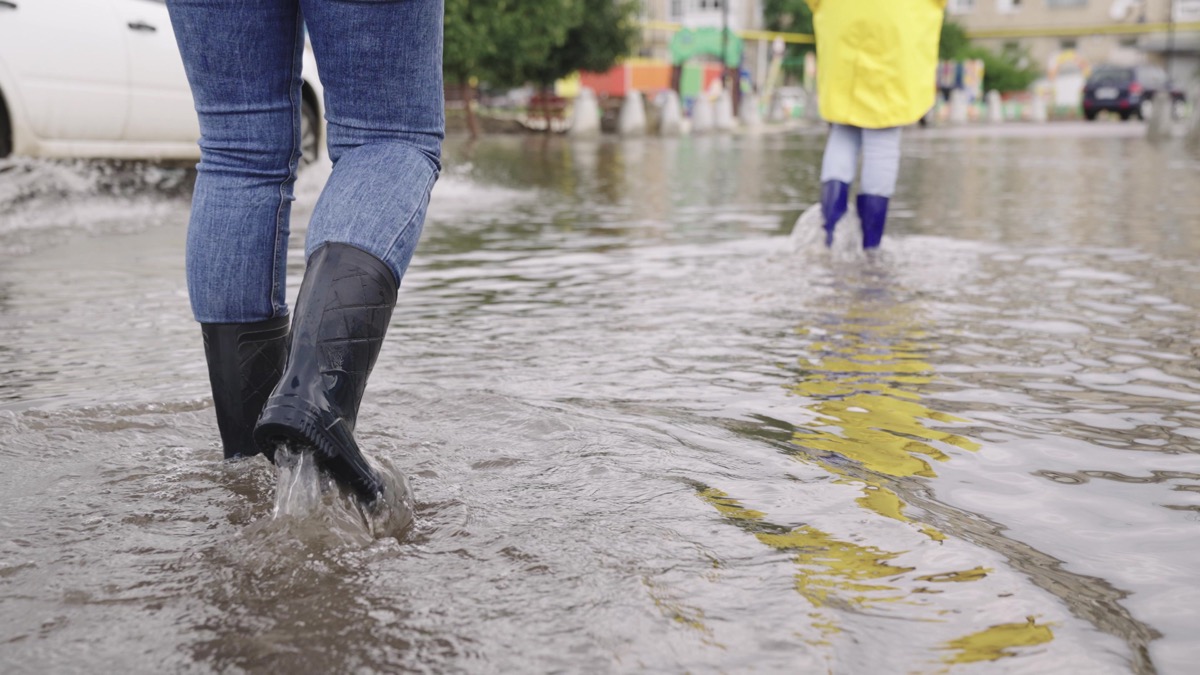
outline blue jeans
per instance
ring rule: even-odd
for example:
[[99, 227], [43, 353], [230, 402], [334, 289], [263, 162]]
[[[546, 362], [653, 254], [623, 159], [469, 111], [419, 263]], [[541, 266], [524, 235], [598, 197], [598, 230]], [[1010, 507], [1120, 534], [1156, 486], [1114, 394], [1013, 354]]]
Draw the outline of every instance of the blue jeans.
[[166, 0], [199, 117], [201, 151], [187, 242], [187, 280], [194, 316], [201, 323], [248, 323], [286, 315], [285, 272], [290, 209], [300, 152], [301, 62], [307, 28], [325, 92], [328, 151], [334, 168], [314, 209], [307, 236], [306, 255], [328, 241], [350, 244], [382, 259], [401, 281], [422, 230], [430, 193], [439, 173], [444, 124], [442, 69], [443, 0]]
[[900, 127], [877, 129], [867, 129], [834, 123], [829, 135], [821, 169], [821, 183], [831, 180], [852, 184], [856, 175], [860, 151], [862, 155], [860, 194], [889, 197], [893, 195], [897, 181], [899, 168], [901, 131]]

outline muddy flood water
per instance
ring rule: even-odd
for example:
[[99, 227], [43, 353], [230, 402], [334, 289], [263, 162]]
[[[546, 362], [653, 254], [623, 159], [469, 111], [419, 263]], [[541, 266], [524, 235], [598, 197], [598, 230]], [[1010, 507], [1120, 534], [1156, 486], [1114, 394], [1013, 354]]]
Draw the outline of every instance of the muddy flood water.
[[[181, 263], [192, 173], [170, 166], [10, 160], [0, 163], [0, 673], [82, 673], [1195, 673], [1200, 656], [1200, 159], [1173, 144], [1152, 145], [1133, 124], [969, 132], [911, 129], [883, 255], [868, 261], [844, 242], [831, 254], [816, 244], [811, 218], [793, 224], [817, 198], [820, 133], [589, 142], [508, 137], [447, 144], [446, 169], [359, 418], [360, 443], [407, 494], [387, 517], [365, 517], [322, 485], [302, 456], [279, 470], [262, 459], [222, 462], [198, 328], [190, 318]], [[299, 290], [304, 225], [325, 175], [319, 166], [302, 175], [295, 210], [290, 295]]]

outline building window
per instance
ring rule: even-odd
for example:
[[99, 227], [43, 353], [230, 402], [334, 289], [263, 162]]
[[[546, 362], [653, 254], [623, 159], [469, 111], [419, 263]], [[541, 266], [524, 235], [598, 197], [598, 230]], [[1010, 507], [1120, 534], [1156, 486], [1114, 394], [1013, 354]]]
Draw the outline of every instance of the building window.
[[684, 11], [683, 4], [683, 0], [671, 0], [670, 7], [670, 18], [677, 20], [683, 16]]
[[1064, 51], [1069, 50], [1076, 50], [1078, 46], [1078, 41], [1073, 38], [1068, 38], [1060, 40], [1060, 49]]
[[1051, 8], [1068, 7], [1085, 7], [1089, 4], [1089, 0], [1045, 0], [1047, 6]]
[[948, 8], [950, 13], [958, 15], [970, 13], [974, 8], [975, 0], [949, 0]]

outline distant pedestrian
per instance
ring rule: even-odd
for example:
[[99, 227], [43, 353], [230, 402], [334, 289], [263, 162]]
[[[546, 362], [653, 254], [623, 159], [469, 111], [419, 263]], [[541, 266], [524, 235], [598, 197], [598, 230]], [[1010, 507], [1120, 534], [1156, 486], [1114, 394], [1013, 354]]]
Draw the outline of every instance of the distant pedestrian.
[[946, 0], [807, 0], [813, 11], [817, 50], [819, 105], [822, 117], [832, 124], [821, 169], [821, 202], [827, 245], [831, 245], [835, 226], [847, 210], [849, 189], [857, 172], [860, 154], [863, 161], [857, 204], [865, 249], [878, 248], [883, 235], [890, 198], [894, 192], [899, 170], [901, 127], [918, 122], [934, 105], [937, 89], [938, 48]]
[[[201, 326], [219, 428], [226, 458], [264, 453], [273, 461], [276, 444], [285, 441], [315, 449], [318, 465], [366, 501], [372, 501], [382, 488], [378, 474], [362, 456], [353, 434], [361, 398], [390, 321], [397, 291], [422, 230], [431, 189], [439, 173], [444, 126], [442, 71], [443, 0], [166, 0], [199, 117], [201, 151], [187, 242], [187, 279], [193, 314]], [[306, 240], [307, 265], [290, 328], [285, 289], [290, 207], [301, 148], [301, 64], [306, 42], [306, 26], [325, 92], [328, 152], [334, 168], [312, 214]]]

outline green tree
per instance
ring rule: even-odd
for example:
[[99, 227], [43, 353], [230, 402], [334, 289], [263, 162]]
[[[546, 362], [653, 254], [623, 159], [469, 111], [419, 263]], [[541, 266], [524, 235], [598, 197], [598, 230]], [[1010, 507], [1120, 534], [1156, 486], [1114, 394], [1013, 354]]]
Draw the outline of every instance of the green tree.
[[637, 0], [576, 0], [580, 10], [577, 21], [570, 26], [562, 43], [550, 49], [548, 56], [530, 71], [529, 79], [545, 87], [575, 71], [605, 72], [615, 65], [619, 59], [631, 53], [639, 29], [635, 21], [639, 7]]
[[[766, 29], [773, 31], [799, 33], [809, 35], [814, 34], [812, 11], [805, 0], [766, 0], [763, 4], [763, 16]], [[786, 73], [803, 76], [804, 54], [816, 49], [814, 45], [788, 44], [783, 65]]]
[[938, 57], [944, 60], [962, 60], [975, 59], [982, 60], [984, 64], [984, 78], [983, 87], [985, 91], [995, 90], [1004, 92], [1025, 90], [1041, 75], [1026, 51], [1016, 48], [1007, 48], [999, 52], [972, 43], [963, 27], [955, 22], [948, 20], [943, 23]]
[[[630, 54], [639, 30], [635, 21], [639, 6], [637, 0], [577, 0], [581, 10], [577, 22], [569, 28], [562, 43], [550, 49], [546, 59], [529, 71], [529, 79], [537, 84], [543, 93], [550, 89], [555, 81], [577, 71], [605, 72], [615, 65], [619, 59]], [[542, 97], [548, 107], [542, 111], [548, 122], [550, 116], [548, 97]]]
[[961, 25], [947, 18], [942, 25], [939, 44], [939, 59], [944, 60], [954, 60], [963, 58], [963, 54], [970, 46], [970, 40], [965, 30]]
[[973, 45], [965, 51], [965, 58], [982, 60], [984, 64], [984, 77], [983, 86], [985, 91], [996, 90], [1002, 92], [1025, 91], [1041, 74], [1026, 53], [1021, 50], [1004, 50], [998, 53], [981, 46]]
[[533, 79], [534, 72], [544, 64], [551, 51], [565, 41], [569, 29], [579, 22], [582, 11], [581, 0], [491, 0], [484, 2], [465, 0], [445, 0], [444, 69], [448, 80], [458, 84], [462, 93], [469, 129], [472, 135], [479, 134], [472, 107], [474, 93], [471, 82], [474, 77], [500, 87], [517, 85]]

